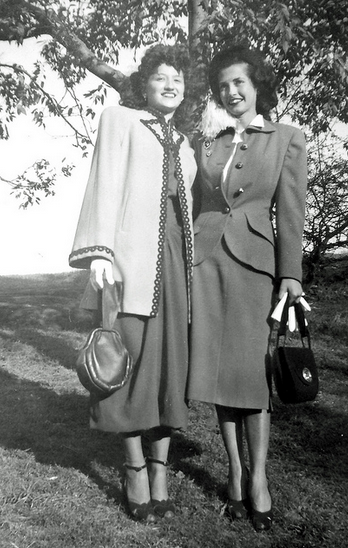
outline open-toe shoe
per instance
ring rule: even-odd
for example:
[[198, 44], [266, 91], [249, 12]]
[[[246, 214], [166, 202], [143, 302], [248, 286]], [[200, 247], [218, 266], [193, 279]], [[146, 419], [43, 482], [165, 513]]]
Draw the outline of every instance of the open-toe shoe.
[[[232, 520], [240, 520], [245, 519], [249, 516], [250, 504], [248, 497], [241, 500], [237, 500], [230, 498], [228, 498], [226, 509], [226, 512]], [[249, 468], [245, 467], [246, 486], [246, 490], [247, 490], [249, 478]]]
[[[156, 521], [156, 518], [154, 514], [154, 509], [151, 500], [143, 503], [138, 503], [132, 500], [129, 500], [127, 493], [127, 478], [125, 476], [123, 486], [127, 502], [127, 505], [129, 513], [134, 520], [140, 521], [144, 521], [150, 523]], [[127, 470], [133, 470], [138, 473], [146, 467], [146, 463], [143, 465], [138, 467], [129, 465], [125, 463], [124, 465]]]
[[264, 512], [260, 512], [256, 510], [252, 509], [251, 510], [251, 518], [254, 529], [258, 532], [261, 532], [270, 530], [272, 526], [273, 515], [272, 508], [268, 511]]
[[[172, 500], [168, 498], [168, 499], [159, 500], [151, 497], [152, 506], [155, 512], [159, 517], [167, 519], [171, 519], [174, 517], [176, 510], [175, 506]], [[147, 457], [147, 463], [155, 463], [160, 464], [165, 467], [168, 467], [168, 462], [159, 460], [151, 457]]]
[[226, 510], [227, 513], [232, 520], [237, 520], [246, 519], [248, 516], [248, 499], [244, 499], [239, 501], [232, 499], [229, 498], [227, 503]]

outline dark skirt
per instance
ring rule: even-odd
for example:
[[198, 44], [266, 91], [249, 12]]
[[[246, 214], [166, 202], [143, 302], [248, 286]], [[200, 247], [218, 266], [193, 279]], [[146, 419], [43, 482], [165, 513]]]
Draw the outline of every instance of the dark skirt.
[[222, 239], [212, 254], [200, 264], [194, 267], [192, 305], [192, 329], [191, 352], [188, 389], [188, 398], [226, 406], [247, 409], [270, 409], [270, 368], [268, 348], [270, 331], [269, 316], [272, 307], [273, 291], [273, 282], [271, 277], [239, 263], [232, 255]]
[[119, 316], [116, 327], [121, 334], [124, 342], [136, 363], [130, 381], [121, 389], [102, 401], [91, 403], [91, 428], [107, 431], [123, 433], [149, 429], [159, 426], [165, 426], [178, 429], [187, 427], [188, 412], [185, 398], [188, 364], [188, 315], [187, 292], [183, 232], [180, 222], [177, 200], [168, 199], [166, 233], [161, 294], [158, 314], [155, 318], [125, 314]]

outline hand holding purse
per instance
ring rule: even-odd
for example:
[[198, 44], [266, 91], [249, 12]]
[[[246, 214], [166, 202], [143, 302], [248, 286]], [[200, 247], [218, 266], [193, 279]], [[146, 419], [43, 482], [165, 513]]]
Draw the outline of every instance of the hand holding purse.
[[277, 392], [279, 397], [283, 403], [300, 403], [314, 400], [318, 392], [319, 388], [318, 372], [314, 356], [311, 347], [310, 335], [301, 304], [297, 303], [293, 304], [296, 318], [300, 334], [302, 346], [289, 346], [289, 341], [287, 338], [287, 329], [286, 325], [289, 311], [289, 300], [287, 300], [283, 309], [277, 335], [276, 347], [273, 352], [272, 363], [273, 376]]
[[99, 399], [107, 397], [125, 385], [131, 374], [133, 367], [133, 360], [123, 343], [121, 336], [114, 328], [115, 323], [120, 307], [122, 292], [122, 284], [116, 282], [111, 286], [104, 278], [104, 285], [101, 295], [102, 326], [91, 331], [84, 346], [79, 352], [76, 364], [77, 374], [82, 385], [93, 395], [99, 397]]

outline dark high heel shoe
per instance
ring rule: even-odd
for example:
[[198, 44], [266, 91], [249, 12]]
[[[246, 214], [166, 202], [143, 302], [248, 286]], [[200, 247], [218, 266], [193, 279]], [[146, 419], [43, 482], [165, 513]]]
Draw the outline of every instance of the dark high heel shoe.
[[232, 520], [237, 520], [246, 519], [248, 516], [248, 499], [244, 499], [239, 501], [232, 499], [228, 499], [226, 510], [227, 513]]
[[252, 509], [251, 510], [251, 517], [253, 526], [256, 532], [261, 532], [270, 530], [272, 526], [273, 515], [272, 508], [268, 511], [264, 512], [260, 512], [256, 510]]
[[[239, 500], [228, 498], [226, 509], [227, 513], [232, 520], [238, 520], [247, 519], [249, 515], [250, 511], [250, 503], [248, 498], [243, 499]], [[249, 471], [248, 467], [245, 467], [246, 485], [246, 490], [247, 490], [249, 478]]]
[[[138, 521], [145, 521], [149, 523], [155, 522], [156, 518], [154, 514], [154, 509], [150, 500], [144, 503], [138, 503], [134, 501], [130, 501], [128, 498], [126, 489], [127, 485], [127, 479], [125, 476], [123, 486], [127, 502], [128, 509], [130, 514], [132, 518]], [[146, 467], [146, 463], [143, 465], [138, 467], [129, 465], [125, 463], [124, 467], [129, 470], [134, 470], [136, 473], [142, 470]]]
[[[176, 511], [174, 503], [169, 499], [158, 500], [158, 499], [151, 498], [152, 507], [157, 515], [162, 518], [171, 519], [174, 517]], [[147, 462], [160, 464], [166, 467], [168, 466], [168, 462], [159, 460], [151, 457], [147, 457]]]

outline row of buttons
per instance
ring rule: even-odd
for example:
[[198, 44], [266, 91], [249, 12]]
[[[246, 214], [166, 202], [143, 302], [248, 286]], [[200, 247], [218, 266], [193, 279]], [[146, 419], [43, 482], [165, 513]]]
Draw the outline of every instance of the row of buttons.
[[[241, 169], [243, 166], [243, 162], [238, 162], [237, 164], [236, 162], [235, 168], [237, 169]], [[243, 143], [240, 147], [241, 151], [242, 149], [243, 151], [248, 149], [248, 145], [245, 143]], [[239, 193], [241, 190], [243, 193], [243, 189], [239, 189]]]
[[[224, 209], [225, 214], [226, 213], [229, 213], [231, 210], [232, 209], [228, 206], [227, 205]], [[238, 195], [242, 194], [244, 191], [241, 187], [238, 191]]]
[[[245, 143], [243, 143], [240, 147], [240, 149], [244, 151], [248, 149], [248, 145]], [[235, 165], [236, 169], [240, 169], [243, 167], [243, 163], [241, 162], [239, 162]], [[229, 206], [226, 206], [223, 211], [227, 214], [228, 213], [232, 210], [231, 209]], [[245, 192], [243, 188], [239, 188], [238, 191], [238, 195], [239, 195]], [[216, 192], [218, 190], [220, 190], [220, 188], [221, 187], [217, 186], [215, 188]], [[210, 153], [212, 152], [210, 151], [209, 151]]]

